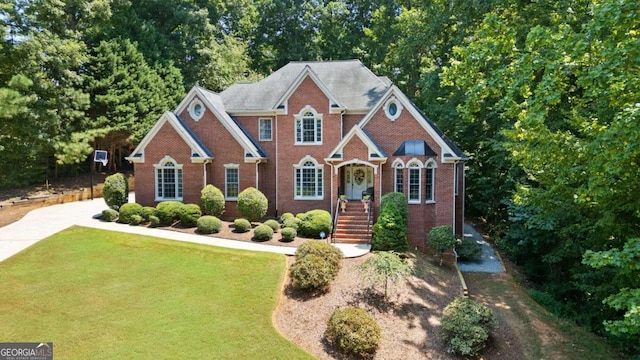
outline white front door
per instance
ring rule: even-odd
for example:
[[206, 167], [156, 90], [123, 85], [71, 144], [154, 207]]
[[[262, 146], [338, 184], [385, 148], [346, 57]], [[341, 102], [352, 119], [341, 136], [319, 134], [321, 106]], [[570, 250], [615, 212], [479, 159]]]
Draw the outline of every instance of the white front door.
[[352, 166], [346, 167], [345, 182], [345, 194], [348, 199], [353, 200], [360, 200], [362, 197], [362, 192], [366, 191], [372, 184], [372, 169], [366, 166]]

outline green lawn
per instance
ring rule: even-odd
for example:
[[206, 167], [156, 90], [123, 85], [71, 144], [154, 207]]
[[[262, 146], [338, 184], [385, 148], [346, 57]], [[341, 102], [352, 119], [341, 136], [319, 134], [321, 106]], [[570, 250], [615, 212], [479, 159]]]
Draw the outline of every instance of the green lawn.
[[0, 263], [0, 341], [7, 342], [53, 341], [56, 359], [136, 358], [281, 359], [312, 358], [308, 354], [278, 334], [271, 324], [272, 313], [276, 305], [285, 269], [285, 260], [282, 255], [238, 251], [114, 232], [75, 227], [43, 240], [20, 254]]

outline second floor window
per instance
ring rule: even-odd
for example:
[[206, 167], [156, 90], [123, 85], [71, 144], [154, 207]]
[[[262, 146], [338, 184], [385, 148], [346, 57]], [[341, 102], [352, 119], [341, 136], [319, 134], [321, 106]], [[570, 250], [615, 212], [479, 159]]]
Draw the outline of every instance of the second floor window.
[[296, 116], [295, 127], [295, 144], [322, 144], [322, 120], [320, 116], [311, 111], [304, 111], [301, 116]]
[[259, 140], [262, 141], [271, 141], [272, 139], [272, 121], [271, 119], [261, 118], [263, 119], [259, 119]]

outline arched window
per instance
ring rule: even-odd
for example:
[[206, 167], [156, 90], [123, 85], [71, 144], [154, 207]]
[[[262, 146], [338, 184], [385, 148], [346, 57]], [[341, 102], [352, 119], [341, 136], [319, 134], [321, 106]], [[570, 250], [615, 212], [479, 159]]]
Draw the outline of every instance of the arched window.
[[393, 162], [392, 166], [394, 169], [394, 191], [397, 192], [404, 193], [404, 164], [402, 160], [401, 159], [397, 159]]
[[295, 115], [295, 144], [322, 144], [322, 114], [318, 114], [311, 106], [307, 106], [301, 110], [300, 114]]
[[413, 159], [407, 163], [408, 173], [408, 203], [419, 203], [421, 198], [421, 169], [423, 168], [423, 164], [417, 159]]
[[154, 165], [155, 171], [155, 191], [156, 201], [173, 200], [181, 201], [183, 197], [183, 186], [182, 165], [177, 163], [173, 158], [166, 156], [156, 165]]
[[295, 187], [294, 191], [295, 195], [294, 198], [301, 200], [318, 200], [323, 198], [323, 165], [318, 164], [316, 160], [309, 156], [305, 156], [297, 165], [294, 165], [295, 171]]
[[426, 171], [425, 182], [425, 193], [426, 197], [425, 202], [430, 203], [435, 202], [435, 169], [437, 166], [436, 162], [432, 159], [429, 159], [425, 164]]

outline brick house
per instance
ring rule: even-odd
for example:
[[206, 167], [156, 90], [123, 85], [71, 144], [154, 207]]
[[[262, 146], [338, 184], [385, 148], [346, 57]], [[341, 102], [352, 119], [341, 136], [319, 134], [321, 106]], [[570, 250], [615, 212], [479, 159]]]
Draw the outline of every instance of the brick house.
[[318, 208], [334, 213], [341, 193], [351, 200], [360, 200], [364, 191], [373, 193], [372, 210], [376, 213], [381, 195], [395, 191], [403, 192], [407, 198], [410, 216], [408, 234], [410, 244], [422, 248], [426, 233], [435, 225], [452, 225], [458, 235], [462, 233], [464, 201], [464, 162], [467, 158], [388, 78], [376, 76], [358, 60], [318, 62], [291, 62], [257, 83], [238, 83], [218, 94], [195, 85], [173, 112], [165, 112], [128, 158], [135, 165], [136, 201], [147, 206], [165, 200], [178, 200], [187, 203], [200, 203], [200, 190], [208, 183], [221, 189], [227, 200], [225, 217], [232, 219], [239, 216], [235, 204], [239, 191], [252, 186], [261, 190], [269, 200], [269, 215], [277, 216], [285, 212], [296, 213]]

